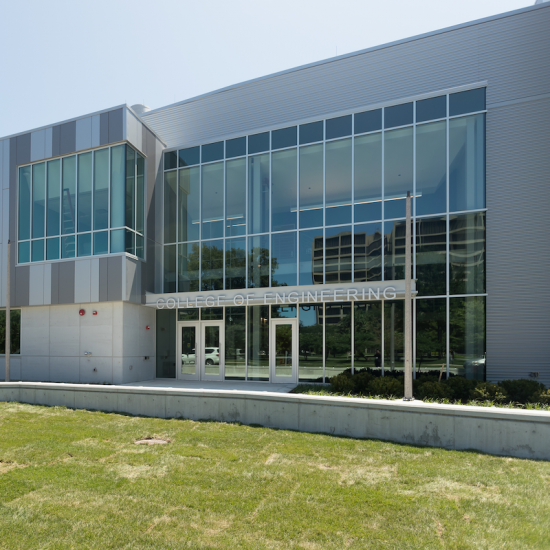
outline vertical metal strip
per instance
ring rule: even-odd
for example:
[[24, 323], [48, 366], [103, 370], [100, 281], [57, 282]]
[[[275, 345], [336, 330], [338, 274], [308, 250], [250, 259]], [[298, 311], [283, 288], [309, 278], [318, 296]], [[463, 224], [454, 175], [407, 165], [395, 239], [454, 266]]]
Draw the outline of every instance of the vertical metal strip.
[[[385, 131], [384, 126], [385, 108], [382, 108], [382, 112], [381, 151], [382, 156], [381, 161], [382, 164], [381, 169], [382, 180], [381, 185], [381, 213], [382, 219], [381, 223], [382, 229], [381, 256], [381, 280], [385, 281], [385, 226], [384, 222], [385, 210], [385, 204], [384, 200], [385, 196], [385, 161], [384, 163], [385, 155]], [[382, 349], [382, 373], [384, 373], [384, 360], [383, 362], [384, 352]]]
[[326, 352], [326, 319], [325, 308], [325, 304], [324, 302], [321, 306], [323, 325], [323, 380], [324, 384], [327, 381], [325, 376]]
[[[108, 214], [108, 253], [111, 253], [111, 209], [111, 194], [112, 176], [111, 172], [112, 158], [111, 160], [112, 152], [112, 148], [108, 146]], [[164, 223], [162, 229], [163, 244], [161, 258], [163, 270], [164, 270]], [[163, 208], [163, 223], [164, 221], [164, 172], [163, 174], [162, 186]], [[163, 283], [162, 287], [164, 293], [164, 271], [163, 274]]]
[[351, 332], [351, 364], [352, 376], [354, 373], [354, 368], [355, 346], [355, 320], [354, 318], [355, 306], [353, 302], [350, 302], [351, 312], [351, 328], [350, 326]]
[[[352, 156], [351, 163], [352, 161], [351, 172], [351, 219], [352, 223], [351, 230], [351, 277], [350, 281], [354, 282], [355, 269], [354, 268], [354, 251], [355, 249], [354, 244], [355, 218], [354, 214], [355, 208], [355, 149], [354, 122], [354, 116], [352, 116], [352, 126], [351, 149]], [[352, 354], [352, 361], [353, 359], [353, 352]]]
[[447, 107], [446, 118], [446, 264], [445, 269], [446, 267], [446, 377], [449, 378], [450, 366], [449, 362], [450, 356], [450, 301], [449, 297], [450, 291], [450, 218], [449, 214], [450, 200], [449, 156], [449, 128], [450, 124], [449, 119], [449, 96], [447, 93], [446, 98]]
[[381, 375], [384, 376], [385, 372], [385, 322], [384, 315], [385, 305], [385, 301], [381, 299], [381, 351]]

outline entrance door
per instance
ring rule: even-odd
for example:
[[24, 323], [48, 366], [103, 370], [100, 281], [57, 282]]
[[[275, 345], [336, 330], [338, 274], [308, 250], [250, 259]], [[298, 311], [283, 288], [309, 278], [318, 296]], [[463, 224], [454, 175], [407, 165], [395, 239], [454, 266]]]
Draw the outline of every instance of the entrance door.
[[270, 376], [271, 382], [288, 383], [297, 383], [297, 356], [298, 343], [297, 332], [297, 323], [296, 319], [271, 319], [270, 350]]
[[224, 338], [223, 321], [206, 321], [204, 322], [178, 322], [178, 331], [177, 351], [179, 359], [178, 378], [185, 380], [223, 380], [224, 370]]

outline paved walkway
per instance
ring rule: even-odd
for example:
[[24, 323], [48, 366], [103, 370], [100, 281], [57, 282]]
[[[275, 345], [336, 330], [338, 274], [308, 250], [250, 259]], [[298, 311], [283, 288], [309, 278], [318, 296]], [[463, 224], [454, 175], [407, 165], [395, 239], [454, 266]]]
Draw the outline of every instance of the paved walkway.
[[219, 390], [238, 391], [249, 391], [279, 393], [289, 393], [297, 384], [274, 384], [266, 382], [242, 381], [234, 381], [230, 380], [224, 381], [190, 381], [171, 379], [154, 379], [150, 380], [124, 384], [125, 386], [145, 387], [156, 387], [190, 389]]

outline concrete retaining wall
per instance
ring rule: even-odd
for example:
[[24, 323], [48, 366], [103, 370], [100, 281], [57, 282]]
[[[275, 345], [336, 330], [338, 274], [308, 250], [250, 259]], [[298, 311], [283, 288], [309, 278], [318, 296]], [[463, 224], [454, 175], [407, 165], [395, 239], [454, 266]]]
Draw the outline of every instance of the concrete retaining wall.
[[433, 404], [414, 402], [327, 397], [247, 391], [159, 388], [18, 382], [0, 383], [0, 400], [83, 409], [91, 409], [165, 418], [203, 419], [261, 425], [268, 427], [382, 440], [460, 450], [473, 449], [491, 454], [550, 460], [550, 412]]

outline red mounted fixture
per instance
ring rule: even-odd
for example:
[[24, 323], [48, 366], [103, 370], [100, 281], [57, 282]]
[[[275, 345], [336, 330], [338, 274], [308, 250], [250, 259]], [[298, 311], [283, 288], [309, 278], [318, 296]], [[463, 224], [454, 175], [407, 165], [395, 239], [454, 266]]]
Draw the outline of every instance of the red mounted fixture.
[[146, 330], [150, 330], [150, 326], [148, 325], [144, 328], [146, 328]]
[[97, 311], [94, 310], [92, 313], [94, 316], [98, 314]]
[[85, 310], [84, 309], [80, 309], [79, 311], [79, 315], [82, 316], [86, 315], [85, 314]]

